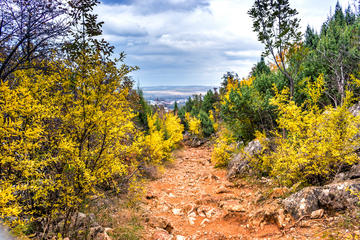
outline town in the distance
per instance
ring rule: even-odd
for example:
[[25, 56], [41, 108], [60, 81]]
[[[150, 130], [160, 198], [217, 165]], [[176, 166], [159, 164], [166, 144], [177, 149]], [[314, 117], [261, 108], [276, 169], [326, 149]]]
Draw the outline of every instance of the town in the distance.
[[160, 107], [164, 107], [165, 110], [170, 110], [174, 108], [175, 102], [177, 103], [179, 107], [183, 106], [188, 98], [194, 95], [200, 95], [204, 96], [208, 90], [217, 90], [217, 87], [213, 86], [153, 86], [149, 87], [140, 87], [143, 92], [145, 98], [149, 104]]

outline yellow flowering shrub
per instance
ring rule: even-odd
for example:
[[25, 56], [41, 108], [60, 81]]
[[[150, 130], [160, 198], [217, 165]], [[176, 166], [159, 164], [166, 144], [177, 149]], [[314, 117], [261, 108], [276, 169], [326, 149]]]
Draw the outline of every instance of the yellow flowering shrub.
[[219, 124], [216, 120], [215, 115], [216, 114], [215, 111], [217, 110], [213, 111], [210, 110], [208, 114], [213, 127], [215, 132], [217, 132], [219, 128]]
[[116, 189], [118, 183], [138, 166], [137, 156], [142, 152], [136, 141], [142, 135], [136, 129], [132, 119], [135, 116], [127, 99], [128, 89], [122, 85], [124, 77], [132, 69], [124, 65], [118, 70], [113, 63], [105, 63], [97, 56], [86, 56], [73, 62], [57, 61], [47, 63], [48, 71], [23, 70], [16, 73], [17, 87], [11, 87], [5, 82], [0, 82], [0, 218], [7, 224], [11, 226], [33, 222], [41, 222], [46, 225], [52, 224], [60, 215], [65, 217], [64, 233], [66, 233], [71, 215], [79, 209], [89, 195], [98, 194], [99, 187], [104, 185]]
[[185, 118], [187, 122], [189, 127], [189, 131], [191, 135], [200, 136], [202, 135], [201, 129], [201, 120], [199, 118], [191, 116], [189, 112], [185, 113]]
[[229, 130], [225, 128], [220, 128], [222, 129], [218, 132], [218, 136], [216, 139], [213, 150], [211, 158], [212, 163], [217, 167], [226, 167], [232, 155], [235, 150], [235, 140], [232, 134]]
[[353, 100], [351, 92], [347, 92], [345, 102], [342, 106], [335, 108], [329, 105], [322, 111], [317, 105], [319, 100], [324, 90], [324, 82], [323, 75], [320, 75], [314, 83], [308, 83], [306, 92], [310, 98], [301, 106], [296, 105], [289, 97], [289, 90], [286, 89], [281, 92], [276, 91], [276, 96], [271, 100], [272, 104], [278, 107], [279, 119], [278, 117], [279, 131], [275, 132], [275, 142], [277, 147], [276, 151], [265, 154], [260, 160], [262, 164], [256, 164], [257, 166], [261, 165], [263, 171], [267, 172], [281, 184], [289, 186], [295, 183], [300, 182], [315, 184], [320, 184], [329, 179], [344, 165], [350, 165], [359, 162], [359, 157], [355, 152], [360, 144], [360, 139], [356, 136], [359, 132], [360, 116], [354, 116], [348, 109]]
[[166, 114], [165, 114], [163, 122], [163, 127], [165, 131], [167, 138], [166, 140], [168, 141], [171, 147], [172, 148], [183, 139], [183, 135], [184, 127], [181, 123], [181, 121], [179, 117], [175, 115], [168, 113]]
[[151, 116], [148, 116], [148, 120], [149, 134], [144, 137], [144, 145], [143, 147], [145, 152], [144, 155], [145, 160], [150, 163], [159, 164], [163, 163], [164, 161], [171, 160], [171, 152], [176, 146], [183, 138], [182, 131], [183, 133], [184, 128], [177, 116], [170, 113], [163, 114], [163, 118], [160, 118], [158, 113], [156, 113]]

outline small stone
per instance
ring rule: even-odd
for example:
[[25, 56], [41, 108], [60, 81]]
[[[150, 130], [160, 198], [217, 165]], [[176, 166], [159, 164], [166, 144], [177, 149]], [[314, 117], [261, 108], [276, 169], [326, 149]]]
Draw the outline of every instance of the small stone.
[[177, 235], [176, 238], [176, 240], [185, 240], [186, 238], [186, 237], [179, 235]]
[[111, 240], [111, 238], [105, 233], [101, 233], [97, 234], [95, 238], [92, 239], [96, 240]]
[[167, 220], [161, 217], [153, 217], [149, 219], [149, 225], [154, 228], [160, 228], [165, 229], [169, 223], [168, 222]]
[[156, 231], [154, 234], [153, 234], [151, 239], [154, 240], [172, 240], [173, 238], [172, 234], [171, 236], [167, 231], [161, 230]]
[[206, 217], [210, 218], [214, 216], [214, 214], [215, 216], [217, 212], [216, 211], [213, 207], [211, 210], [210, 208], [210, 210], [206, 212]]
[[190, 225], [194, 225], [195, 223], [196, 218], [194, 217], [188, 217], [189, 223]]
[[197, 216], [195, 212], [193, 211], [189, 213], [188, 216], [189, 217], [194, 217], [195, 218]]
[[200, 225], [204, 227], [206, 223], [209, 223], [210, 221], [210, 220], [206, 218], [204, 219], [203, 220]]
[[112, 228], [105, 228], [104, 231], [106, 234], [113, 233], [114, 229]]
[[219, 176], [218, 178], [217, 176], [212, 174], [210, 178], [211, 179], [215, 180], [219, 180]]
[[148, 193], [147, 194], [145, 198], [149, 200], [154, 199], [157, 197], [152, 193], [150, 192]]
[[265, 222], [261, 222], [260, 225], [260, 229], [263, 230], [265, 225]]
[[311, 227], [311, 226], [310, 222], [306, 221], [301, 221], [299, 225], [301, 225], [299, 226], [303, 228], [307, 228]]
[[183, 215], [182, 209], [179, 209], [175, 208], [173, 209], [172, 210], [173, 214], [179, 216]]
[[225, 186], [221, 186], [217, 189], [216, 194], [230, 193], [232, 191], [228, 190]]
[[199, 214], [198, 212], [199, 216], [205, 218], [206, 216], [207, 215], [203, 212], [199, 212]]
[[168, 212], [170, 208], [168, 207], [170, 206], [164, 205], [162, 209], [163, 212]]
[[278, 227], [281, 228], [285, 227], [286, 226], [286, 222], [284, 212], [283, 208], [282, 210], [281, 208], [278, 212], [277, 221]]
[[100, 226], [96, 226], [98, 227], [94, 227], [90, 228], [90, 235], [92, 238], [96, 238], [94, 237], [100, 233], [103, 233], [104, 232], [104, 228]]
[[205, 206], [201, 206], [197, 208], [197, 212], [200, 217], [204, 217], [204, 218], [208, 217], [208, 214], [206, 214], [212, 210], [211, 207]]
[[226, 210], [230, 211], [231, 212], [246, 212], [246, 211], [242, 205], [231, 203], [224, 203], [224, 205], [222, 207]]
[[322, 217], [324, 213], [324, 209], [318, 209], [320, 210], [313, 211], [311, 214], [311, 218], [313, 219], [317, 219]]

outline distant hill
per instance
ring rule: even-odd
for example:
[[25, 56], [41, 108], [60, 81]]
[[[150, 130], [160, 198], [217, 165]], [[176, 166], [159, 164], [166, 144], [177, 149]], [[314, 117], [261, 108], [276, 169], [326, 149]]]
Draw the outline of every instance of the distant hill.
[[197, 85], [195, 86], [160, 86], [142, 87], [141, 89], [143, 90], [144, 96], [147, 100], [153, 100], [157, 99], [166, 100], [172, 100], [186, 98], [195, 94], [200, 94], [204, 95], [207, 91], [211, 89], [211, 90], [215, 88], [214, 86], [201, 86]]

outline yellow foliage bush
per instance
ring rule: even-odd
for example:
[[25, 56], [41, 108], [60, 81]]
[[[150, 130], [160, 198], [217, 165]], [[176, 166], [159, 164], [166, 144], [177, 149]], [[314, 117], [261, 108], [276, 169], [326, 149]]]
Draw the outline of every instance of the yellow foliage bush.
[[[33, 222], [42, 222], [46, 225], [52, 224], [60, 216], [64, 216], [67, 223], [72, 214], [78, 210], [90, 195], [97, 194], [100, 186], [106, 186], [117, 189], [118, 183], [139, 165], [138, 157], [142, 152], [140, 141], [142, 133], [137, 130], [132, 120], [134, 114], [127, 99], [128, 89], [121, 84], [131, 68], [123, 65], [119, 70], [113, 63], [105, 63], [97, 56], [84, 56], [72, 62], [62, 61], [54, 61], [47, 64], [48, 69], [46, 73], [33, 70], [24, 70], [16, 72], [17, 87], [10, 87], [7, 82], [0, 82], [0, 218], [7, 224], [11, 226]], [[65, 223], [63, 233], [69, 225]]]
[[[263, 155], [260, 160], [254, 160], [255, 166], [261, 166], [262, 170], [277, 180], [280, 184], [289, 186], [295, 183], [301, 182], [315, 184], [320, 184], [334, 176], [339, 169], [345, 165], [351, 165], [360, 161], [356, 151], [360, 145], [360, 140], [357, 135], [359, 132], [360, 116], [354, 116], [348, 109], [353, 100], [351, 92], [347, 92], [347, 96], [344, 104], [337, 108], [328, 105], [323, 111], [317, 105], [317, 104], [324, 90], [324, 80], [321, 74], [314, 83], [308, 83], [307, 92], [309, 99], [302, 106], [298, 106], [290, 99], [288, 89], [284, 90], [280, 93], [276, 91], [276, 96], [271, 100], [273, 105], [278, 106], [279, 116], [278, 121], [279, 127], [279, 131], [275, 132], [276, 151]], [[265, 135], [258, 134], [259, 139], [265, 139]], [[262, 143], [266, 146], [266, 140]]]
[[215, 167], [226, 167], [231, 157], [235, 150], [235, 139], [232, 134], [229, 130], [225, 128], [221, 128], [216, 139], [213, 150], [211, 160], [214, 165], [215, 163]]
[[210, 110], [208, 114], [211, 122], [213, 126], [215, 132], [217, 132], [219, 128], [219, 124], [216, 120], [215, 115], [216, 114], [215, 111], [217, 110], [213, 111]]
[[144, 155], [146, 162], [152, 162], [150, 163], [160, 164], [167, 160], [171, 160], [171, 152], [176, 146], [183, 138], [182, 133], [184, 129], [183, 125], [180, 123], [180, 119], [175, 115], [168, 113], [164, 114], [162, 119], [158, 116], [160, 115], [156, 113], [151, 116], [148, 116], [148, 120], [149, 134], [144, 137], [144, 141], [143, 146], [145, 154]]
[[190, 116], [190, 113], [186, 112], [188, 113], [185, 113], [185, 118], [187, 122], [189, 127], [189, 131], [191, 135], [200, 136], [202, 135], [201, 128], [201, 121], [200, 119], [196, 117]]
[[168, 114], [165, 114], [163, 122], [163, 127], [165, 131], [167, 138], [166, 140], [168, 141], [172, 149], [174, 148], [176, 144], [180, 142], [183, 138], [183, 135], [184, 127], [181, 123], [181, 119], [177, 116], [170, 113], [166, 113]]

